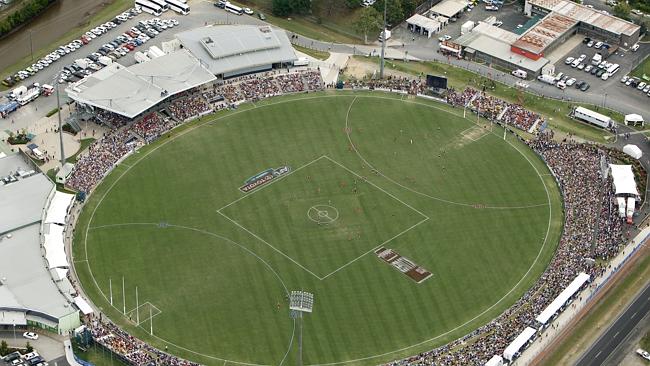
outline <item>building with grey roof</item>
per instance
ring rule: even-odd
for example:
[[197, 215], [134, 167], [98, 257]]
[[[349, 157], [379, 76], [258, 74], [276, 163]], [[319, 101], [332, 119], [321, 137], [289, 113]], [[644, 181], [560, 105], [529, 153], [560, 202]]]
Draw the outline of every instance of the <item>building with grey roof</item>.
[[35, 327], [63, 334], [80, 325], [79, 310], [72, 303], [75, 290], [63, 273], [68, 270], [60, 268], [50, 269], [46, 259], [46, 251], [44, 246], [45, 236], [43, 225], [50, 203], [56, 192], [53, 183], [28, 160], [21, 152], [0, 158], [0, 224], [0, 328], [14, 328], [22, 330], [28, 327]]
[[127, 67], [117, 63], [113, 63], [93, 74], [67, 87], [66, 92], [70, 98], [81, 104], [113, 112], [128, 118], [133, 118], [150, 109], [171, 96], [215, 80], [215, 76], [203, 66], [201, 62], [186, 50], [179, 50], [143, 63]]
[[551, 13], [570, 18], [576, 22], [580, 33], [618, 44], [624, 47], [630, 47], [639, 40], [640, 30], [640, 26], [625, 20], [572, 1], [566, 0], [526, 0], [524, 8], [524, 13], [529, 16], [539, 15], [540, 16], [546, 16]]
[[275, 67], [281, 67], [292, 64], [298, 58], [284, 30], [268, 26], [246, 25], [217, 25], [198, 28], [176, 34], [176, 38], [180, 41], [181, 47], [187, 49], [196, 57], [215, 75], [222, 78], [227, 78], [239, 75], [269, 70]]

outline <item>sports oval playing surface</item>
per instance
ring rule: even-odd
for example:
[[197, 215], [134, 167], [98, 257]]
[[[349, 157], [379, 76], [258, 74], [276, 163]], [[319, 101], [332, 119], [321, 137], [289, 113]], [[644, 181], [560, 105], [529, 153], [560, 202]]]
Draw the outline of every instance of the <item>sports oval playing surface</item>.
[[314, 311], [302, 318], [303, 357], [306, 365], [350, 362], [375, 364], [430, 349], [459, 337], [490, 321], [521, 296], [545, 268], [556, 246], [562, 219], [558, 191], [542, 162], [521, 143], [501, 129], [462, 118], [462, 111], [421, 99], [402, 100], [398, 94], [321, 94], [276, 98], [198, 120], [134, 154], [114, 170], [91, 196], [77, 225], [74, 249], [76, 268], [85, 291], [117, 324], [144, 340], [180, 356], [203, 363], [293, 364], [297, 359], [300, 323], [290, 311], [286, 291], [302, 290], [314, 293]]

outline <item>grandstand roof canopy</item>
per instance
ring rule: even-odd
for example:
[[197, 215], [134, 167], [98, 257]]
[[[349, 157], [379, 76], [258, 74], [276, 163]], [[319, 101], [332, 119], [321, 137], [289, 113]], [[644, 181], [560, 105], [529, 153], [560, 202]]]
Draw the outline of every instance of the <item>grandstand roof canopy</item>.
[[268, 26], [244, 25], [219, 25], [197, 28], [176, 34], [176, 38], [180, 41], [183, 47], [189, 50], [215, 75], [232, 74], [240, 70], [244, 71], [266, 65], [292, 62], [298, 59], [284, 30], [278, 29]]
[[116, 113], [129, 118], [134, 118], [169, 97], [184, 91], [214, 80], [215, 76], [201, 64], [202, 63], [186, 50], [180, 50], [127, 68], [118, 63], [114, 63], [68, 87], [66, 91], [69, 97], [78, 102]]
[[567, 0], [526, 0], [531, 4], [546, 9], [582, 22], [598, 28], [604, 29], [615, 34], [622, 34], [630, 36], [639, 30], [639, 26], [635, 24], [611, 15], [605, 14], [597, 10], [575, 2]]

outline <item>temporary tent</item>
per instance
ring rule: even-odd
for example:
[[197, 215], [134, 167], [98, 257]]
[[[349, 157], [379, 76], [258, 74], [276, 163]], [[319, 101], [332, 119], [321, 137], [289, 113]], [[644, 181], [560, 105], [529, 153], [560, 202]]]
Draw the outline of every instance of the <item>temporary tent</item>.
[[615, 195], [632, 195], [639, 196], [633, 174], [631, 165], [618, 165], [610, 164], [610, 171], [613, 178], [615, 190]]
[[626, 125], [631, 125], [635, 126], [638, 125], [643, 126], [644, 124], [644, 120], [642, 116], [637, 114], [629, 114], [625, 116], [624, 120]]
[[504, 364], [503, 359], [504, 358], [499, 355], [494, 355], [491, 359], [487, 361], [484, 366], [501, 366]]
[[506, 360], [512, 361], [516, 356], [519, 351], [533, 336], [536, 332], [535, 328], [528, 327], [520, 334], [514, 339], [512, 343], [508, 345], [504, 351], [503, 356]]
[[628, 144], [623, 147], [623, 152], [632, 157], [638, 160], [639, 159], [641, 158], [643, 154], [641, 149], [637, 146], [636, 145]]
[[545, 309], [544, 309], [536, 319], [539, 323], [545, 324], [556, 314], [573, 295], [590, 279], [590, 275], [585, 273], [580, 273]]

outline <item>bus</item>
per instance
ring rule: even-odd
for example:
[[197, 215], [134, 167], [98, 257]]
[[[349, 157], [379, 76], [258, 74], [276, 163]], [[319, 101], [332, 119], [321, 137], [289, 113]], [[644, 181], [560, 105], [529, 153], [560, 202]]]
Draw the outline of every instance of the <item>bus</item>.
[[619, 64], [616, 64], [616, 63], [612, 65], [607, 69], [607, 73], [611, 75], [610, 76], [615, 74], [619, 69], [620, 68]]
[[180, 14], [184, 15], [188, 15], [190, 11], [190, 7], [185, 3], [181, 0], [165, 0], [169, 8], [170, 9]]
[[225, 6], [225, 10], [235, 14], [238, 15], [243, 15], [243, 10], [242, 8], [232, 4], [229, 2], [227, 2]]
[[165, 0], [147, 0], [161, 7], [163, 13], [169, 9], [168, 5]]
[[151, 2], [147, 0], [135, 0], [135, 6], [140, 8], [142, 11], [146, 12], [155, 16], [160, 16], [162, 13], [162, 8], [156, 4]]

